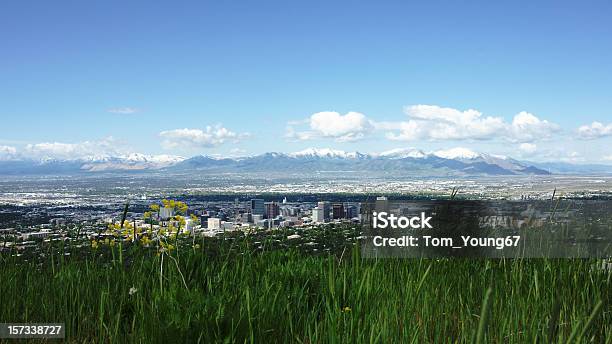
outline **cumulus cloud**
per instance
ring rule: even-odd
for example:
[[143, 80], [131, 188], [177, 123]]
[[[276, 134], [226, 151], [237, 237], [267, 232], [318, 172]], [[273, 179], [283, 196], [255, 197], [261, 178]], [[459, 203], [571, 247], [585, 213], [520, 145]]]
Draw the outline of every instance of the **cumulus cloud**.
[[110, 113], [119, 114], [132, 114], [140, 112], [140, 110], [136, 108], [128, 107], [121, 107], [117, 108], [113, 108], [106, 110]]
[[286, 135], [287, 138], [299, 140], [308, 140], [318, 138], [330, 138], [340, 142], [345, 142], [356, 141], [363, 138], [367, 135], [374, 129], [374, 125], [366, 116], [361, 113], [355, 112], [349, 112], [343, 115], [337, 112], [329, 111], [314, 113], [304, 123], [309, 125], [309, 130], [296, 131], [293, 126], [301, 123], [302, 121], [289, 122]]
[[15, 158], [17, 154], [17, 151], [15, 147], [10, 146], [0, 145], [0, 160], [9, 160]]
[[532, 143], [523, 143], [519, 145], [519, 149], [523, 152], [527, 154], [531, 154], [535, 153], [537, 149], [537, 145]]
[[542, 120], [530, 113], [523, 111], [514, 116], [513, 120], [508, 129], [508, 136], [512, 141], [521, 142], [530, 142], [548, 138], [554, 133], [559, 131], [559, 126], [546, 120]]
[[605, 125], [599, 122], [594, 122], [589, 125], [584, 125], [578, 128], [578, 134], [579, 138], [587, 140], [595, 139], [608, 136], [612, 136], [612, 124]]
[[472, 109], [464, 111], [432, 105], [415, 105], [406, 107], [404, 111], [409, 117], [408, 122], [399, 122], [399, 133], [388, 133], [387, 138], [394, 140], [416, 140], [420, 139], [441, 140], [487, 139], [504, 128], [504, 121], [500, 118], [483, 116], [482, 113]]
[[[500, 117], [486, 116], [476, 110], [470, 109], [463, 111], [451, 108], [446, 108], [433, 105], [415, 105], [405, 107], [404, 111], [410, 120], [394, 124], [396, 131], [388, 132], [386, 137], [392, 140], [400, 140], [404, 141], [417, 140], [487, 140], [498, 138], [503, 138], [513, 142], [531, 142], [549, 137], [560, 129], [556, 124], [540, 119], [528, 112], [521, 112], [516, 115], [511, 123], [507, 123]], [[388, 123], [378, 126], [387, 129], [394, 127]]]
[[24, 155], [34, 158], [78, 159], [81, 159], [96, 156], [112, 156], [121, 154], [117, 141], [114, 138], [110, 137], [97, 141], [86, 141], [75, 143], [49, 142], [45, 142], [33, 144], [28, 144], [25, 148]]
[[162, 147], [166, 149], [181, 148], [208, 148], [217, 146], [223, 144], [228, 141], [238, 142], [240, 140], [250, 135], [246, 132], [241, 134], [233, 132], [219, 125], [215, 126], [207, 126], [205, 130], [197, 129], [190, 129], [186, 128], [182, 129], [177, 129], [159, 132], [159, 136], [163, 138]]

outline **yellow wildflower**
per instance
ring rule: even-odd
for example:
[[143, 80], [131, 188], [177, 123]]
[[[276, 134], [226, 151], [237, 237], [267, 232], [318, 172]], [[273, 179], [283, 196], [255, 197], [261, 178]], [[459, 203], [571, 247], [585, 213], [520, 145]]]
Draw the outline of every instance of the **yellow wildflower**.
[[152, 241], [150, 240], [148, 236], [143, 236], [141, 239], [141, 244], [146, 247], [148, 247]]

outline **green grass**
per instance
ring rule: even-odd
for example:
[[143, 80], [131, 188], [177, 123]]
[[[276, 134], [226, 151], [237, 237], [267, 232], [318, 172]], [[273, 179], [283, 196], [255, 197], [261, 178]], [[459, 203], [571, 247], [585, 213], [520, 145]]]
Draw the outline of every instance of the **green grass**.
[[[198, 249], [185, 246], [164, 255], [135, 246], [119, 248], [83, 249], [84, 254], [67, 257], [56, 253], [46, 256], [42, 264], [39, 260], [0, 256], [0, 322], [64, 322], [67, 326], [67, 339], [71, 342], [163, 343], [184, 342], [263, 342], [334, 343], [357, 342], [449, 343], [477, 342], [488, 343], [564, 343], [569, 339], [574, 342], [612, 343], [611, 272], [594, 268], [595, 260], [388, 259], [384, 260], [362, 259], [356, 246], [319, 255], [301, 252], [297, 247], [254, 252], [249, 241], [234, 242], [233, 246], [218, 239], [202, 241]], [[128, 294], [131, 287], [138, 289], [134, 295]]]

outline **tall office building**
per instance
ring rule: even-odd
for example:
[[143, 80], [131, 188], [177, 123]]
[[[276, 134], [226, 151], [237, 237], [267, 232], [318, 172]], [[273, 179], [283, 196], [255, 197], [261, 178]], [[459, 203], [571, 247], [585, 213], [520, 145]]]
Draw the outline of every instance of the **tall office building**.
[[280, 208], [277, 202], [266, 202], [268, 203], [264, 203], [265, 209], [265, 215], [267, 219], [273, 219], [277, 217], [280, 213]]
[[344, 205], [341, 203], [334, 203], [332, 206], [332, 218], [335, 219], [341, 219], [345, 218]]
[[358, 215], [357, 211], [357, 207], [354, 205], [347, 205], [346, 209], [345, 210], [346, 217], [347, 219], [351, 219], [357, 217]]
[[200, 218], [200, 222], [201, 222], [203, 228], [208, 228], [208, 219], [211, 217], [207, 214], [203, 214]]
[[323, 210], [317, 206], [318, 207], [313, 208], [312, 211], [312, 221], [315, 223], [323, 223], [325, 222]]
[[330, 218], [331, 209], [330, 202], [326, 201], [322, 201], [318, 202], [318, 208], [321, 209], [322, 209], [323, 213], [324, 220], [327, 222]]
[[161, 220], [167, 220], [172, 217], [173, 217], [175, 213], [174, 208], [166, 207], [161, 207], [160, 210], [159, 216]]
[[265, 215], [264, 200], [262, 199], [252, 199], [250, 202], [251, 213], [254, 215]]
[[250, 213], [242, 213], [240, 216], [241, 222], [244, 223], [251, 223], [252, 221], [252, 214]]
[[209, 218], [208, 220], [208, 224], [207, 228], [210, 230], [216, 230], [220, 229], [221, 223], [220, 219], [218, 218]]
[[380, 196], [376, 198], [375, 205], [375, 210], [378, 212], [389, 212], [389, 200], [384, 196]]

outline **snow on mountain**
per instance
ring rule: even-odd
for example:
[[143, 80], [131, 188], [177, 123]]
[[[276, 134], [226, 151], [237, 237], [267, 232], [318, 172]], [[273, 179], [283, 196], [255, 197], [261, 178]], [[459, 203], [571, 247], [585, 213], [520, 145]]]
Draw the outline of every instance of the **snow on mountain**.
[[137, 153], [116, 156], [99, 155], [67, 160], [57, 159], [28, 159], [16, 161], [0, 161], [0, 174], [19, 174], [36, 173], [40, 174], [86, 172], [130, 171], [140, 172], [164, 169], [175, 171], [257, 172], [268, 171], [366, 171], [392, 173], [408, 173], [428, 175], [455, 173], [462, 175], [482, 174], [487, 175], [545, 174], [549, 172], [507, 157], [479, 153], [463, 148], [441, 150], [431, 153], [412, 148], [402, 148], [386, 151], [379, 154], [365, 154], [357, 152], [348, 152], [327, 148], [311, 148], [290, 154], [274, 152], [236, 158], [216, 156], [196, 156], [187, 159], [183, 157], [170, 155], [149, 155]]
[[80, 169], [83, 170], [93, 172], [117, 170], [142, 170], [159, 169], [171, 166], [184, 160], [184, 157], [168, 155], [147, 155], [139, 153], [131, 153], [131, 154], [114, 157], [106, 156], [93, 156], [77, 160], [84, 162]]
[[444, 150], [439, 150], [434, 152], [433, 154], [438, 157], [446, 159], [457, 160], [463, 159], [468, 160], [475, 159], [481, 157], [481, 154], [475, 152], [466, 148], [457, 147], [452, 149]]
[[390, 158], [394, 159], [411, 158], [419, 159], [420, 158], [424, 158], [429, 155], [421, 150], [410, 148], [397, 148], [390, 150], [386, 151], [379, 154], [379, 157]]
[[162, 164], [173, 164], [185, 160], [186, 158], [180, 156], [166, 155], [165, 154], [161, 155], [147, 155], [139, 153], [131, 153], [131, 154], [119, 157], [118, 159], [133, 162], [144, 162]]
[[340, 150], [336, 150], [328, 148], [308, 148], [301, 151], [288, 154], [288, 156], [296, 158], [299, 157], [307, 157], [330, 158], [349, 158], [354, 159], [365, 155], [357, 152], [347, 152]]

